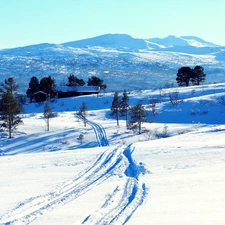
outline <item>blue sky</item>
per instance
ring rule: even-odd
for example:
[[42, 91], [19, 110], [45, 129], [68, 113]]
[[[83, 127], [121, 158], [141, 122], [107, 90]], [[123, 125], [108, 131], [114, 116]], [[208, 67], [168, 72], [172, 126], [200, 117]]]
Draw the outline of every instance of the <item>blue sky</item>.
[[128, 34], [137, 38], [149, 38], [158, 37], [162, 38], [171, 35], [181, 36], [184, 35], [190, 35], [197, 36], [211, 42], [225, 46], [225, 15], [224, 11], [225, 7], [225, 0], [134, 0], [0, 0], [0, 49], [16, 47], [42, 43], [60, 43], [83, 39], [109, 33], [117, 33]]

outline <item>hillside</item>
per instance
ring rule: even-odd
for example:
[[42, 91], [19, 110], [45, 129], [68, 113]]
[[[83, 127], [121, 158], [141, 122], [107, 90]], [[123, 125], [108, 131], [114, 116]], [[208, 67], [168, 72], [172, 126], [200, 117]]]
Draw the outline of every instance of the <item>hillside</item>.
[[224, 82], [225, 56], [225, 47], [214, 44], [193, 36], [184, 36], [180, 37], [170, 36], [163, 38], [137, 39], [125, 34], [107, 34], [96, 37], [72, 42], [58, 44], [50, 44], [46, 43], [18, 48], [0, 50], [0, 72], [2, 79], [13, 76], [20, 86], [20, 90], [26, 92], [31, 76], [36, 76], [40, 79], [46, 76], [50, 76], [54, 77], [58, 85], [67, 82], [67, 78], [71, 73], [87, 81], [90, 76], [94, 75], [103, 79], [108, 86], [108, 91], [123, 90], [125, 85], [129, 90], [138, 89], [136, 90], [163, 87], [166, 83], [175, 84], [176, 74], [178, 70], [181, 66], [189, 66], [193, 67], [197, 65], [203, 66], [207, 75], [206, 83]]
[[[184, 88], [179, 88], [133, 91], [128, 93], [131, 105], [142, 103], [148, 112], [148, 119], [151, 123], [142, 123], [142, 133], [138, 135], [132, 131], [126, 129], [124, 118], [120, 118], [120, 124], [118, 128], [115, 120], [109, 116], [113, 93], [102, 94], [98, 97], [94, 95], [60, 99], [50, 103], [56, 116], [50, 120], [50, 132], [45, 131], [46, 125], [43, 116], [44, 103], [24, 105], [24, 111], [22, 115], [23, 122], [14, 133], [14, 138], [8, 139], [5, 132], [1, 132], [0, 181], [0, 224], [24, 224], [40, 225], [83, 224], [98, 225], [119, 224], [134, 225], [139, 224], [172, 225], [189, 224], [194, 225], [205, 224], [203, 225], [224, 224], [225, 196], [224, 192], [225, 180], [224, 164], [225, 160], [225, 83], [220, 83]], [[88, 123], [86, 128], [76, 114], [82, 102], [86, 102], [88, 107]], [[157, 114], [153, 115], [150, 104], [152, 99], [157, 99], [156, 109]], [[77, 139], [81, 133], [85, 136], [82, 143]], [[171, 104], [171, 96], [176, 99], [176, 104]]]

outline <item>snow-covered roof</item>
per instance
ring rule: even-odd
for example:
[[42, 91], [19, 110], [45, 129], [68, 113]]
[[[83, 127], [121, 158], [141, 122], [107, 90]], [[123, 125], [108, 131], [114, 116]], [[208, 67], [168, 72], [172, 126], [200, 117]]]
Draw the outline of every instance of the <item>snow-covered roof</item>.
[[42, 91], [37, 91], [39, 92], [36, 92], [32, 95], [40, 94], [40, 93], [44, 95], [47, 95], [47, 93]]
[[59, 86], [61, 87], [57, 87], [56, 90], [59, 92], [98, 92], [100, 91], [100, 87], [98, 86]]

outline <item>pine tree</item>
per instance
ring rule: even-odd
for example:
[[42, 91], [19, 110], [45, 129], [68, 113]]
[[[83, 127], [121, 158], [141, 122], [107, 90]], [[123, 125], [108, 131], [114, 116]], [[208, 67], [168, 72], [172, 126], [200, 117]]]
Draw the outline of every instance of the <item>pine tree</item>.
[[193, 73], [191, 68], [189, 67], [181, 67], [178, 71], [176, 80], [178, 84], [178, 86], [182, 87], [183, 86], [189, 86], [190, 80], [192, 76]]
[[3, 121], [3, 122], [2, 126], [8, 129], [9, 133], [9, 138], [13, 137], [12, 136], [12, 132], [15, 128], [16, 130], [17, 125], [22, 122], [21, 118], [18, 115], [22, 110], [19, 105], [18, 102], [13, 96], [11, 92], [14, 89], [10, 88], [7, 91], [2, 94], [1, 105], [1, 118]]
[[90, 86], [96, 86], [100, 87], [100, 90], [104, 90], [104, 92], [107, 87], [107, 85], [102, 83], [105, 82], [101, 79], [95, 76], [92, 76], [92, 77], [88, 79], [87, 85]]
[[82, 116], [84, 122], [84, 126], [86, 127], [87, 119], [86, 120], [87, 110], [87, 105], [84, 101], [80, 107], [80, 110], [78, 114]]
[[57, 92], [56, 94], [56, 87], [54, 78], [53, 78], [50, 76], [46, 77], [45, 77], [40, 80], [40, 91], [41, 91], [45, 92], [48, 96], [52, 98], [56, 96]]
[[46, 121], [47, 127], [47, 131], [49, 131], [50, 123], [50, 119], [52, 116], [52, 109], [48, 101], [47, 100], [44, 106], [44, 117]]
[[130, 108], [131, 112], [131, 117], [130, 122], [132, 126], [131, 125], [131, 129], [136, 127], [137, 126], [139, 134], [141, 133], [141, 126], [142, 122], [146, 122], [147, 117], [148, 115], [143, 105], [139, 104], [136, 105]]
[[123, 93], [123, 96], [120, 103], [120, 112], [123, 117], [125, 114], [126, 118], [126, 128], [128, 125], [128, 119], [129, 103], [129, 98], [127, 94], [126, 89], [125, 89]]
[[33, 99], [33, 94], [34, 94], [40, 90], [40, 86], [38, 78], [34, 76], [35, 77], [32, 77], [29, 83], [29, 87], [27, 91], [26, 90], [27, 97], [31, 98], [30, 99], [31, 102]]
[[70, 86], [84, 86], [85, 84], [84, 80], [83, 79], [79, 79], [75, 76], [72, 74], [68, 77], [68, 83], [65, 85]]
[[14, 77], [9, 77], [11, 78], [5, 79], [5, 82], [3, 83], [1, 83], [1, 92], [7, 92], [9, 90], [11, 94], [14, 94], [17, 90], [19, 86], [17, 85], [13, 78]]
[[111, 107], [111, 111], [112, 111], [110, 115], [113, 116], [115, 116], [117, 121], [117, 126], [119, 126], [119, 117], [120, 105], [121, 101], [118, 95], [118, 92], [115, 92]]
[[205, 81], [206, 74], [204, 72], [204, 68], [201, 66], [196, 66], [193, 70], [193, 75], [191, 79], [192, 84], [195, 85], [199, 85]]

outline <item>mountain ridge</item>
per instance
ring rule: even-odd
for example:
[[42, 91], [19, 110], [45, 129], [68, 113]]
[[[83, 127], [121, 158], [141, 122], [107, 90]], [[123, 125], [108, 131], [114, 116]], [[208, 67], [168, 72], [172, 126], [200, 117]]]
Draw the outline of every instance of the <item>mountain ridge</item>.
[[105, 47], [112, 47], [110, 48], [117, 47], [122, 48], [122, 47], [134, 49], [155, 49], [153, 48], [148, 48], [148, 44], [151, 43], [151, 46], [157, 46], [160, 48], [165, 48], [169, 47], [169, 48], [177, 46], [182, 46], [205, 47], [224, 47], [204, 40], [196, 36], [180, 36], [170, 35], [164, 38], [154, 37], [156, 38], [135, 38], [130, 35], [126, 34], [114, 34], [108, 33], [110, 34], [105, 34], [89, 38], [82, 39], [73, 41], [65, 42], [59, 44], [51, 43], [42, 43], [29, 45], [20, 47], [12, 48], [0, 49], [0, 51], [7, 51], [11, 49], [28, 48], [36, 47], [41, 46], [39, 47], [47, 46], [60, 45], [68, 47], [83, 48], [96, 46]]
[[109, 91], [116, 90], [123, 90], [125, 86], [128, 89], [141, 89], [156, 88], [164, 85], [168, 83], [176, 84], [176, 74], [178, 69], [182, 66], [188, 66], [193, 67], [197, 65], [203, 66], [207, 75], [207, 83], [214, 82], [224, 82], [225, 58], [225, 47], [216, 45], [194, 36], [186, 36], [178, 37], [171, 35], [163, 39], [156, 38], [154, 39], [138, 39], [126, 34], [106, 34], [91, 38], [77, 41], [58, 44], [53, 44], [45, 43], [9, 49], [0, 50], [0, 73], [3, 80], [11, 76], [15, 77], [23, 91], [27, 89], [28, 82], [33, 75], [40, 79], [45, 76], [50, 76], [54, 77], [58, 85], [67, 82], [67, 78], [71, 73], [87, 81], [90, 76], [97, 76], [103, 79], [107, 85]]
[[[162, 48], [180, 46], [207, 47], [221, 47], [221, 46], [204, 40], [198, 37], [194, 36], [183, 36], [177, 37], [179, 36], [170, 35], [164, 38], [149, 38], [147, 39], [135, 38], [130, 35], [124, 34], [106, 34], [102, 35], [91, 38], [75, 41], [63, 43], [61, 44], [65, 46], [76, 47], [100, 46], [103, 47], [122, 47], [134, 49], [155, 49], [152, 46], [157, 46], [160, 48]], [[149, 41], [151, 44], [151, 48], [149, 46]]]

